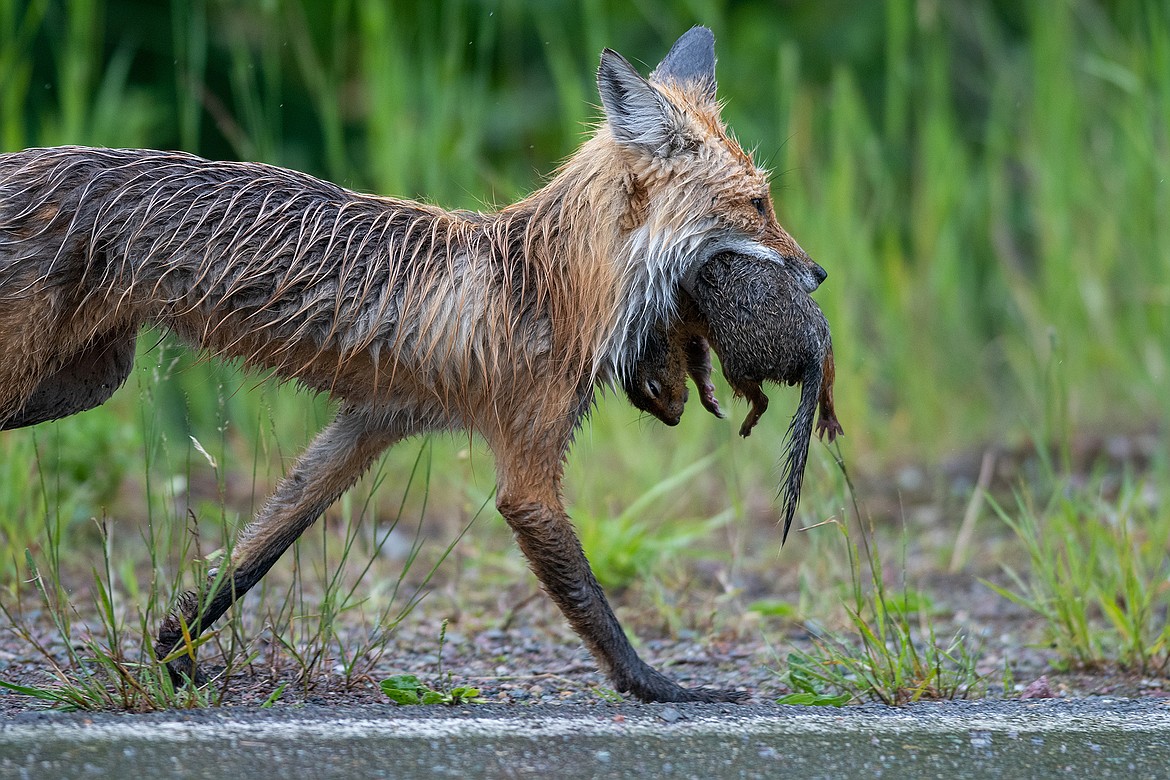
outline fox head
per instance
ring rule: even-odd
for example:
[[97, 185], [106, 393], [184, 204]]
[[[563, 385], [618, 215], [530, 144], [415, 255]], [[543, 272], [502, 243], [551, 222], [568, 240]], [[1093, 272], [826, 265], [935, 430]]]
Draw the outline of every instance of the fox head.
[[715, 254], [727, 251], [758, 257], [789, 267], [803, 288], [811, 293], [827, 276], [778, 222], [771, 201], [768, 172], [758, 167], [725, 127], [716, 95], [714, 36], [708, 28], [696, 27], [682, 35], [647, 80], [624, 57], [608, 48], [602, 52], [597, 81], [606, 119], [596, 139], [612, 145], [612, 159], [629, 173], [630, 213], [624, 217], [628, 290], [644, 295], [641, 311], [629, 311], [629, 335], [636, 345], [644, 332], [638, 319], [657, 321], [672, 316], [678, 288], [689, 290], [700, 265]]

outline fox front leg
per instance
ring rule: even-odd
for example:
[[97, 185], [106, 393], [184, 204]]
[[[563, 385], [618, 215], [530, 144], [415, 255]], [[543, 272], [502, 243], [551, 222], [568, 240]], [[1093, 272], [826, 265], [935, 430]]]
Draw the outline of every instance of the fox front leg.
[[644, 702], [739, 702], [748, 695], [737, 691], [682, 687], [645, 663], [632, 647], [593, 573], [560, 498], [560, 452], [548, 452], [551, 457], [534, 459], [518, 454], [497, 453], [499, 488], [497, 507], [511, 528], [534, 573], [619, 692], [628, 692]]

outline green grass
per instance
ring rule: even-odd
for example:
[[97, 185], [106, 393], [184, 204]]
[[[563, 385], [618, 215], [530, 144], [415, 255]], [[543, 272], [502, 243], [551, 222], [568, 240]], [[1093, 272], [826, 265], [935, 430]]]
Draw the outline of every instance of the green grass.
[[[831, 274], [818, 298], [833, 322], [841, 380], [837, 395], [853, 449], [886, 457], [936, 453], [981, 440], [1018, 438], [1037, 430], [1048, 440], [1084, 426], [1137, 425], [1170, 412], [1160, 388], [1170, 367], [1170, 293], [1163, 270], [1170, 251], [1167, 205], [1170, 37], [1162, 4], [1137, 2], [1108, 14], [1087, 0], [1010, 13], [988, 4], [918, 13], [910, 0], [894, 0], [844, 23], [824, 15], [661, 5], [653, 13], [587, 3], [573, 34], [560, 33], [568, 5], [444, 3], [405, 8], [390, 4], [264, 3], [236, 8], [175, 0], [169, 14], [147, 23], [168, 34], [148, 43], [122, 26], [118, 3], [7, 3], [0, 7], [0, 114], [4, 148], [67, 142], [184, 147], [214, 156], [233, 155], [293, 165], [357, 187], [474, 208], [504, 203], [532, 189], [580, 140], [596, 99], [592, 79], [598, 48], [606, 44], [651, 61], [696, 13], [719, 34], [721, 86], [729, 122], [774, 170], [781, 219]], [[1052, 418], [1045, 374], [1055, 363], [1069, 389], [1067, 420]], [[821, 34], [834, 27], [850, 45], [837, 58], [815, 48]], [[183, 377], [183, 391], [194, 403], [207, 394], [202, 372]], [[712, 423], [686, 435], [700, 439], [712, 435]]]
[[[172, 0], [163, 13], [131, 14], [123, 1], [0, 0], [0, 149], [67, 143], [184, 148], [211, 157], [262, 159], [330, 178], [348, 186], [460, 207], [490, 208], [530, 192], [574, 149], [597, 116], [594, 70], [603, 45], [651, 66], [692, 22], [715, 28], [726, 119], [746, 145], [773, 169], [780, 219], [831, 275], [817, 296], [833, 327], [846, 458], [861, 472], [880, 474], [905, 461], [929, 463], [986, 443], [1067, 446], [1088, 433], [1161, 427], [1149, 481], [1161, 497], [1170, 471], [1164, 420], [1170, 419], [1170, 16], [1163, 2], [958, 3], [900, 0], [858, 6], [844, 19], [830, 6], [767, 3], [317, 3]], [[22, 579], [42, 582], [50, 608], [67, 617], [51, 577], [91, 582], [94, 612], [132, 601], [142, 611], [102, 622], [103, 645], [89, 651], [131, 665], [144, 659], [126, 641], [126, 622], [154, 626], [174, 591], [197, 583], [199, 565], [189, 562], [227, 544], [290, 459], [329, 417], [328, 404], [291, 388], [266, 385], [147, 334], [134, 379], [103, 408], [31, 430], [0, 434], [0, 579], [10, 595]], [[659, 575], [681, 546], [712, 548], [734, 574], [746, 561], [777, 554], [779, 538], [748, 538], [749, 520], [774, 507], [780, 440], [796, 396], [781, 389], [756, 435], [735, 437], [736, 420], [715, 421], [695, 405], [677, 430], [642, 421], [620, 398], [605, 397], [578, 439], [568, 469], [568, 498], [601, 573], [612, 586]], [[1071, 498], [1037, 501], [1046, 485], [1023, 485], [1019, 503], [998, 508], [1030, 555], [1006, 593], [1038, 611], [1069, 664], [1111, 660], [1135, 668], [1165, 667], [1165, 570], [1159, 565], [1157, 532], [1167, 514], [1159, 498], [1143, 506], [1135, 482], [1117, 495], [1073, 490]], [[267, 583], [244, 613], [271, 617], [287, 652], [310, 678], [329, 655], [349, 671], [376, 648], [339, 646], [329, 631], [365, 597], [389, 599], [370, 613], [393, 624], [392, 594], [369, 595], [377, 538], [369, 524], [338, 533], [329, 523], [314, 532], [291, 569], [314, 584]], [[495, 480], [479, 442], [439, 437], [427, 445], [428, 488], [350, 496], [336, 513], [348, 521], [363, 517], [473, 517]], [[778, 561], [799, 584], [797, 615], [840, 610], [842, 597], [824, 584], [852, 570], [831, 526], [795, 536]], [[844, 502], [831, 455], [814, 446], [801, 513], [808, 524], [840, 513]], [[861, 638], [867, 626], [909, 624], [909, 611], [883, 611], [867, 601], [876, 582], [843, 597], [854, 617], [848, 625]], [[258, 625], [234, 622], [213, 637], [227, 657], [245, 658]], [[420, 449], [407, 445], [391, 451], [380, 467], [396, 486], [416, 471]], [[104, 571], [88, 568], [110, 550]]]
[[[130, 470], [118, 476], [136, 484], [130, 496], [95, 497], [103, 481], [69, 426], [51, 424], [27, 433], [36, 448], [22, 454], [19, 434], [4, 442], [19, 459], [5, 488], [15, 507], [26, 496], [35, 500], [8, 516], [0, 531], [12, 556], [2, 583], [3, 630], [20, 638], [44, 664], [52, 682], [24, 686], [0, 679], [0, 686], [66, 709], [116, 709], [139, 711], [220, 704], [234, 677], [246, 670], [291, 668], [302, 694], [307, 694], [322, 676], [334, 676], [342, 686], [354, 686], [378, 663], [398, 623], [418, 604], [436, 570], [487, 504], [483, 499], [469, 510], [464, 523], [437, 549], [418, 531], [427, 512], [433, 448], [428, 441], [402, 450], [410, 458], [392, 486], [383, 487], [384, 464], [334, 507], [339, 523], [323, 523], [294, 549], [290, 568], [265, 580], [238, 610], [174, 654], [193, 652], [215, 673], [206, 688], [173, 687], [149, 643], [176, 595], [187, 588], [206, 588], [206, 569], [229, 554], [232, 537], [249, 511], [233, 510], [221, 463], [235, 463], [250, 493], [263, 494], [276, 475], [262, 444], [272, 436], [264, 419], [256, 423], [255, 440], [237, 443], [253, 450], [233, 451], [229, 411], [235, 379], [220, 387], [208, 429], [222, 435], [202, 441], [169, 431], [165, 417], [170, 348], [159, 347], [163, 370], [140, 366], [129, 388], [121, 391], [140, 418], [124, 428], [97, 424], [107, 418], [93, 415], [92, 438], [125, 436], [130, 452], [117, 459], [107, 452], [103, 456]], [[84, 517], [90, 502], [135, 513], [114, 519], [102, 508], [97, 521]], [[410, 541], [408, 548], [391, 553], [386, 544], [397, 531]], [[281, 405], [280, 398], [252, 399], [258, 410], [271, 413]], [[283, 694], [288, 683], [272, 678], [273, 698]], [[288, 663], [278, 663], [271, 654], [282, 654]]]
[[838, 451], [838, 463], [861, 541], [854, 541], [846, 521], [833, 523], [845, 544], [849, 574], [849, 590], [841, 602], [847, 617], [847, 632], [813, 629], [813, 651], [789, 653], [783, 675], [793, 692], [777, 700], [782, 704], [841, 706], [850, 701], [877, 701], [889, 705], [899, 705], [924, 700], [953, 699], [979, 695], [986, 690], [986, 682], [977, 670], [978, 647], [962, 629], [947, 641], [937, 636], [929, 597], [908, 585], [904, 566], [898, 590], [889, 588], [881, 554], [874, 544], [872, 523], [865, 529], [855, 488]]
[[674, 518], [668, 523], [654, 521], [662, 512], [661, 506], [664, 500], [679, 496], [682, 487], [712, 465], [713, 457], [708, 457], [664, 478], [618, 513], [596, 516], [584, 510], [574, 512], [574, 517], [583, 546], [599, 582], [608, 590], [620, 590], [639, 580], [660, 576], [668, 562], [684, 555], [729, 521], [732, 514], [730, 510], [710, 518]]
[[1028, 608], [1043, 620], [1046, 638], [1062, 665], [1069, 667], [1120, 666], [1143, 674], [1156, 675], [1170, 672], [1170, 566], [1170, 512], [1155, 501], [1146, 484], [1127, 480], [1116, 488], [1116, 495], [1105, 497], [1102, 483], [1074, 489], [1066, 483], [1058, 484], [1047, 499], [1038, 501], [1031, 491], [1019, 493], [1015, 507], [995, 509], [1028, 552], [1028, 571], [1009, 569], [1011, 584], [993, 587], [1002, 595]]

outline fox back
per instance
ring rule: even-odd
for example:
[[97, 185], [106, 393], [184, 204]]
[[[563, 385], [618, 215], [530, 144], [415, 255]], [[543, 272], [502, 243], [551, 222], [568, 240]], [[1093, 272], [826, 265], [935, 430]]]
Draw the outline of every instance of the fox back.
[[[211, 162], [183, 153], [62, 147], [0, 155], [0, 300], [7, 309], [32, 299], [49, 313], [48, 330], [68, 356], [113, 330], [132, 331], [143, 322], [161, 323], [197, 346], [265, 368], [355, 403], [446, 425], [485, 423], [472, 412], [491, 406], [499, 416], [515, 402], [532, 407], [531, 377], [551, 377], [535, 415], [548, 420], [584, 409], [593, 384], [629, 377], [648, 333], [672, 320], [678, 288], [687, 286], [701, 261], [728, 248], [790, 266], [805, 287], [815, 287], [823, 274], [778, 224], [771, 207], [766, 176], [728, 133], [719, 116], [708, 32], [699, 27], [677, 44], [647, 81], [621, 55], [605, 50], [597, 78], [607, 120], [541, 191], [494, 214], [452, 212], [414, 202], [357, 194], [307, 175], [256, 163]], [[17, 395], [27, 396], [61, 359], [29, 367]], [[20, 399], [0, 398], [0, 423], [17, 412]], [[14, 338], [0, 354], [24, 349], [26, 339]], [[23, 323], [0, 316], [13, 334]]]

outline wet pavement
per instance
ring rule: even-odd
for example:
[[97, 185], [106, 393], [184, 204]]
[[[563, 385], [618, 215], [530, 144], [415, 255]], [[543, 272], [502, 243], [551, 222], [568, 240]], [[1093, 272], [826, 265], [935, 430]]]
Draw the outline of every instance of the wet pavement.
[[295, 707], [267, 710], [221, 709], [146, 715], [28, 713], [0, 722], [0, 778], [152, 777], [323, 778], [539, 777], [546, 778], [760, 778], [775, 777], [1018, 778], [1055, 776], [1149, 778], [1170, 777], [1170, 700], [1099, 699], [921, 704], [897, 709], [869, 706], [838, 709], [769, 706], [687, 705], [396, 707], [325, 708]]

